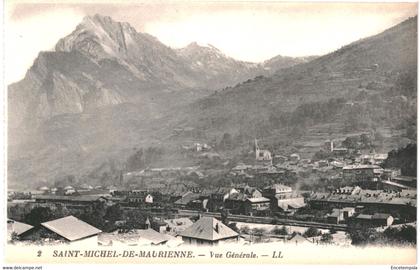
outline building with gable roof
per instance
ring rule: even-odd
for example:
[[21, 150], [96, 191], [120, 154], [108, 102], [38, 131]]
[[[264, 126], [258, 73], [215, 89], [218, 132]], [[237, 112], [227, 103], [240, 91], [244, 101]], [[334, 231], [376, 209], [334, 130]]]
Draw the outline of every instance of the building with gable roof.
[[88, 242], [96, 245], [97, 237], [102, 231], [79, 219], [71, 215], [66, 217], [65, 217], [42, 223], [37, 229], [31, 230], [26, 233], [22, 234], [22, 239], [25, 240], [33, 240], [31, 241], [42, 239], [50, 241], [67, 242], [76, 242], [81, 243], [82, 241], [87, 244]]
[[192, 225], [183, 231], [179, 233], [183, 240], [186, 244], [197, 245], [216, 245], [222, 242], [225, 243], [233, 242], [237, 242], [239, 238], [239, 234], [237, 233], [217, 219], [212, 217], [202, 217], [196, 222]]

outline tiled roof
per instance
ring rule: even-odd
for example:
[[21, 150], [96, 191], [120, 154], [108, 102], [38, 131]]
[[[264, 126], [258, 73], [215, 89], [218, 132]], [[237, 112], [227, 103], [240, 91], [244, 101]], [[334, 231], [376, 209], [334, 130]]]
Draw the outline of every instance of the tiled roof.
[[216, 241], [218, 240], [236, 237], [239, 235], [234, 231], [215, 218], [211, 217], [202, 217], [198, 221], [188, 228], [179, 234], [184, 237], [187, 237], [212, 241]]

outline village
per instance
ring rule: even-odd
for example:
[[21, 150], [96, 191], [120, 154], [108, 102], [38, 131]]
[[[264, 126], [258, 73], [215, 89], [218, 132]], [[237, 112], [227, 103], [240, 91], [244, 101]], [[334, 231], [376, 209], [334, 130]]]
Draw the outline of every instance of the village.
[[[388, 153], [364, 153], [360, 150], [347, 148], [335, 140], [326, 140], [319, 150], [323, 158], [303, 159], [297, 152], [285, 157], [260, 148], [259, 141], [254, 139], [250, 162], [239, 162], [224, 171], [220, 181], [211, 183], [208, 170], [201, 170], [199, 166], [184, 167], [150, 168], [139, 171], [121, 172], [118, 181], [113, 185], [105, 187], [76, 182], [65, 186], [43, 186], [32, 192], [9, 191], [7, 212], [8, 241], [12, 243], [36, 244], [75, 243], [89, 243], [102, 246], [164, 245], [168, 246], [191, 245], [216, 245], [222, 243], [236, 243], [242, 245], [277, 242], [281, 243], [315, 245], [337, 245], [344, 246], [368, 244], [369, 238], [374, 245], [385, 237], [399, 244], [415, 244], [416, 239], [417, 177], [403, 175], [401, 168], [384, 168], [383, 164], [388, 157]], [[189, 151], [201, 156], [218, 156], [207, 143], [195, 143], [189, 146], [181, 146], [183, 151]], [[323, 186], [311, 187], [300, 182], [303, 178], [313, 174], [322, 175], [325, 182]], [[373, 240], [365, 235], [376, 236]]]

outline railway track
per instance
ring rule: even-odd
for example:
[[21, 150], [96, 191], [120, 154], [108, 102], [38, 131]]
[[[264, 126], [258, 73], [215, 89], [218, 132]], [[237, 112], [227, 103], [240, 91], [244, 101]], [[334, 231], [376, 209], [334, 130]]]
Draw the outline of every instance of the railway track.
[[[262, 217], [239, 215], [229, 215], [228, 217], [230, 221], [242, 222], [253, 223], [265, 224], [278, 225], [297, 226], [304, 227], [315, 227], [321, 229], [333, 229], [339, 231], [347, 231], [347, 225], [341, 224], [332, 224], [315, 222], [307, 221], [296, 220], [286, 219], [281, 219], [269, 217]], [[197, 216], [197, 215], [213, 217], [220, 218], [222, 214], [213, 212], [203, 212], [191, 210], [179, 210], [177, 215], [179, 216], [186, 217]]]

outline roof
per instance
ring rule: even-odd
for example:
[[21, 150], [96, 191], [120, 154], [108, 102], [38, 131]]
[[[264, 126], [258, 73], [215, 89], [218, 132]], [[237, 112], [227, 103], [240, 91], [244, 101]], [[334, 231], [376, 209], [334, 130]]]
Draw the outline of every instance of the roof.
[[82, 201], [86, 202], [95, 201], [99, 199], [103, 199], [107, 200], [107, 198], [101, 195], [92, 195], [72, 196], [65, 196], [47, 195], [39, 195], [35, 197], [35, 199], [46, 200], [66, 201], [73, 201], [77, 202], [78, 201]]
[[372, 219], [387, 219], [391, 216], [390, 214], [380, 213], [375, 213], [372, 217]]
[[200, 194], [196, 193], [188, 192], [178, 200], [174, 202], [174, 204], [181, 205], [186, 205], [190, 202], [194, 200], [199, 198], [200, 196]]
[[380, 167], [376, 165], [368, 165], [362, 164], [358, 164], [356, 165], [348, 165], [343, 167], [343, 170], [349, 170], [366, 169], [380, 169]]
[[359, 219], [370, 220], [372, 219], [372, 215], [364, 214], [360, 214], [355, 218]]
[[416, 207], [417, 201], [417, 190], [404, 190], [400, 192], [387, 192], [383, 190], [367, 190], [359, 189], [356, 191], [354, 191], [350, 194], [326, 193], [318, 193], [312, 194], [310, 200], [313, 201], [323, 201], [343, 203], [347, 203], [358, 204], [362, 203], [366, 204], [368, 203], [377, 204], [400, 205], [407, 205]]
[[214, 191], [215, 194], [219, 194], [224, 195], [232, 193], [236, 193], [238, 192], [235, 188], [231, 187], [220, 187]]
[[392, 186], [398, 187], [404, 189], [411, 189], [411, 187], [405, 185], [390, 181], [382, 181], [383, 184], [386, 184]]
[[7, 223], [8, 226], [7, 227], [8, 233], [13, 234], [11, 233], [16, 233], [18, 236], [28, 231], [33, 228], [33, 226], [28, 224], [12, 220], [8, 220]]
[[288, 240], [289, 242], [298, 243], [311, 243], [308, 239], [299, 234], [296, 234], [289, 239]]
[[66, 217], [47, 222], [41, 223], [41, 225], [50, 230], [65, 238], [70, 241], [74, 241], [101, 233], [102, 231], [75, 217], [70, 215]]
[[416, 181], [416, 177], [414, 176], [395, 176], [394, 175], [393, 180], [404, 181], [410, 182], [415, 181]]
[[331, 211], [333, 212], [327, 215], [329, 217], [339, 217], [341, 212], [340, 209], [336, 209], [336, 208]]
[[270, 189], [275, 190], [275, 193], [288, 192], [292, 190], [292, 188], [288, 186], [281, 184], [272, 184], [274, 185], [267, 186], [263, 189], [265, 190]]
[[270, 199], [263, 197], [260, 197], [256, 198], [248, 198], [246, 199], [252, 203], [268, 202], [270, 202]]
[[186, 237], [206, 240], [210, 241], [214, 241], [236, 237], [240, 235], [234, 231], [215, 218], [211, 217], [202, 217], [202, 218], [182, 232], [178, 234], [184, 237]]
[[241, 201], [245, 201], [247, 199], [247, 195], [246, 195], [243, 193], [234, 193], [230, 195], [229, 194], [228, 200]]
[[289, 209], [290, 208], [296, 209], [301, 208], [304, 206], [305, 206], [305, 204], [297, 200], [283, 200], [279, 199], [277, 202], [277, 206], [285, 211]]
[[177, 218], [175, 219], [166, 219], [165, 222], [170, 226], [178, 226], [176, 227], [185, 226], [189, 226], [193, 225], [193, 222], [188, 218]]
[[107, 242], [107, 243], [116, 241], [121, 242], [128, 244], [134, 244], [132, 243], [138, 244], [146, 242], [146, 243], [155, 245], [159, 244], [163, 244], [169, 241], [174, 239], [174, 237], [169, 235], [160, 233], [152, 229], [145, 229], [143, 230], [132, 230], [126, 233], [118, 233], [117, 231], [112, 233], [105, 233], [100, 235], [98, 240], [101, 242]]

